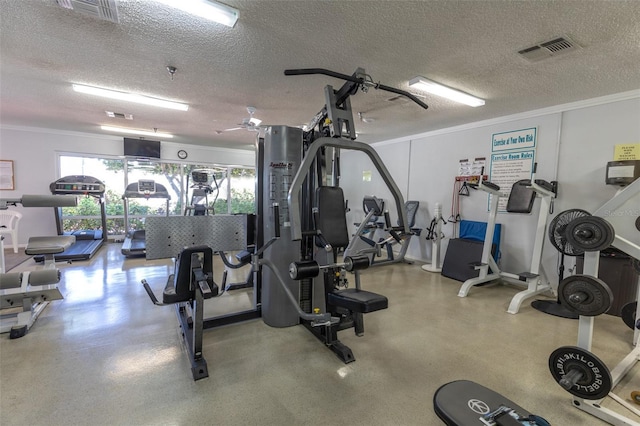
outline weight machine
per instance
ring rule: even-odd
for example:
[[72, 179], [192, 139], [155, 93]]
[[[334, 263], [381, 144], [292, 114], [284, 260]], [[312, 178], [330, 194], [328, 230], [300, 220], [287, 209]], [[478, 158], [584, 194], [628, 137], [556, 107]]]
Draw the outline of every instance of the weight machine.
[[[423, 107], [428, 107], [409, 93], [376, 83], [360, 68], [351, 76], [322, 69], [285, 70], [285, 75], [321, 74], [347, 81], [336, 91], [329, 85], [325, 86], [325, 106], [312, 120], [305, 133], [300, 129], [283, 126], [271, 126], [266, 130], [264, 140], [258, 142], [258, 166], [259, 174], [258, 199], [260, 240], [270, 240], [276, 236], [276, 230], [272, 223], [282, 223], [276, 241], [263, 251], [261, 259], [253, 265], [259, 268], [262, 284], [262, 318], [266, 324], [276, 327], [288, 327], [302, 323], [345, 363], [356, 360], [351, 350], [338, 340], [337, 331], [355, 327], [356, 334], [361, 335], [363, 331], [362, 314], [386, 308], [386, 297], [359, 289], [358, 269], [364, 267], [362, 258], [345, 256], [342, 263], [337, 260], [337, 249], [348, 245], [349, 237], [346, 227], [345, 207], [342, 192], [338, 186], [340, 175], [340, 150], [357, 150], [367, 154], [382, 177], [394, 198], [404, 233], [410, 232], [402, 194], [377, 154], [369, 145], [353, 141], [356, 137], [349, 97], [359, 90], [365, 91], [371, 87], [407, 96]], [[345, 289], [346, 277], [344, 270], [356, 271], [356, 287]], [[274, 202], [280, 206], [278, 220], [266, 219]], [[283, 271], [290, 271], [288, 278]]]
[[491, 255], [493, 236], [497, 216], [499, 199], [502, 195], [499, 186], [488, 181], [482, 180], [482, 175], [477, 185], [469, 184], [472, 188], [482, 190], [491, 195], [491, 203], [481, 259], [482, 260], [473, 266], [480, 271], [478, 277], [465, 280], [458, 293], [458, 297], [466, 297], [473, 286], [499, 280], [504, 280], [517, 285], [526, 285], [526, 289], [519, 292], [512, 299], [508, 308], [507, 313], [517, 314], [522, 303], [526, 299], [539, 294], [552, 291], [551, 286], [542, 265], [542, 253], [548, 216], [557, 193], [557, 183], [535, 179], [536, 169], [537, 164], [534, 164], [531, 179], [522, 180], [513, 184], [507, 205], [507, 211], [515, 213], [530, 213], [535, 199], [540, 197], [541, 201], [536, 231], [536, 236], [529, 270], [518, 274], [510, 273], [501, 270]]
[[[147, 258], [174, 257], [185, 259], [176, 264], [176, 274], [168, 279], [161, 303], [156, 299], [148, 283], [142, 282], [155, 305], [174, 303], [188, 349], [194, 380], [207, 377], [208, 373], [202, 352], [202, 331], [206, 328], [261, 316], [268, 326], [287, 327], [302, 323], [341, 359], [346, 363], [356, 360], [351, 350], [337, 339], [338, 331], [353, 327], [359, 336], [364, 332], [362, 314], [387, 308], [386, 297], [360, 289], [359, 277], [356, 273], [356, 287], [345, 289], [346, 279], [345, 272], [355, 272], [369, 266], [367, 258], [346, 256], [338, 262], [337, 250], [348, 242], [342, 190], [334, 184], [339, 180], [339, 157], [341, 149], [358, 150], [368, 155], [394, 196], [403, 232], [409, 232], [404, 202], [399, 189], [376, 152], [367, 144], [356, 142], [349, 96], [357, 92], [372, 87], [406, 96], [425, 108], [425, 104], [411, 94], [376, 83], [360, 68], [350, 76], [321, 69], [285, 70], [285, 75], [324, 74], [347, 81], [337, 92], [330, 86], [325, 87], [326, 105], [313, 119], [308, 132], [285, 126], [272, 126], [266, 129], [264, 138], [257, 139], [257, 201], [256, 248], [251, 257], [254, 291], [254, 309], [223, 318], [204, 319], [202, 313], [205, 298], [216, 292], [208, 278], [213, 274], [207, 260], [209, 251], [238, 250], [245, 248], [247, 241], [237, 223], [237, 215], [214, 215], [198, 218], [189, 216], [162, 218], [152, 218], [148, 221]], [[197, 253], [186, 252], [178, 256], [176, 247], [192, 247]], [[193, 254], [205, 259], [204, 264], [193, 261]]]
[[[5, 310], [21, 308], [21, 312], [3, 313], [0, 317], [0, 333], [10, 332], [10, 339], [23, 337], [33, 325], [50, 301], [64, 299], [57, 285], [60, 280], [60, 271], [55, 268], [55, 255], [63, 252], [75, 242], [75, 236], [52, 236], [50, 237], [31, 237], [25, 250], [26, 255], [41, 255], [45, 260], [45, 269], [36, 271], [29, 271], [18, 273], [7, 273], [3, 270], [0, 276], [0, 310]], [[54, 196], [24, 195], [18, 199], [0, 199], [0, 209], [5, 209], [9, 206], [20, 204], [24, 207], [73, 207], [77, 205], [77, 196]]]
[[[368, 256], [371, 266], [375, 266], [403, 262], [411, 264], [405, 257], [412, 236], [421, 234], [421, 229], [414, 228], [416, 215], [419, 205], [419, 201], [406, 201], [404, 207], [408, 221], [409, 234], [405, 234], [403, 224], [398, 219], [398, 225], [394, 227], [391, 223], [389, 212], [384, 209], [384, 200], [371, 196], [365, 196], [363, 200], [363, 209], [366, 215], [364, 220], [359, 224], [354, 236], [350, 241], [344, 252], [345, 256], [353, 255], [358, 256], [363, 255]], [[388, 235], [376, 241], [373, 239], [378, 229], [384, 230]], [[396, 243], [400, 245], [400, 251], [396, 257], [393, 248]], [[385, 218], [383, 223], [376, 221], [380, 217]], [[382, 251], [386, 251], [386, 258], [382, 258]]]
[[[558, 288], [558, 298], [566, 308], [579, 315], [577, 346], [567, 346], [556, 349], [549, 358], [549, 368], [554, 379], [566, 390], [573, 395], [573, 406], [613, 425], [640, 425], [631, 419], [601, 405], [604, 398], [608, 396], [640, 417], [640, 411], [612, 392], [640, 358], [640, 348], [637, 344], [640, 331], [634, 326], [633, 349], [611, 371], [591, 350], [595, 317], [610, 309], [613, 298], [611, 290], [598, 276], [600, 252], [612, 245], [635, 259], [640, 259], [640, 218], [633, 215], [640, 204], [640, 180], [635, 172], [635, 180], [619, 192], [591, 215], [577, 217], [566, 225], [564, 235], [569, 245], [584, 251], [584, 263], [583, 274], [570, 276], [561, 281]], [[640, 318], [640, 311], [636, 310], [634, 325]], [[637, 285], [637, 297], [640, 297], [640, 279]], [[610, 163], [607, 169], [610, 176]]]

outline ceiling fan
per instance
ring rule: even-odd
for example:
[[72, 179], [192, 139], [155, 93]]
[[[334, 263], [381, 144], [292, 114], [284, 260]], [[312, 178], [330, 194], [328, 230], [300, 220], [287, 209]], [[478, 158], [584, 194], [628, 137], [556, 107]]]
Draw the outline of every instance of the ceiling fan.
[[243, 118], [242, 122], [238, 124], [239, 127], [230, 128], [222, 130], [216, 130], [215, 133], [219, 135], [225, 132], [240, 130], [245, 129], [249, 131], [254, 131], [256, 132], [260, 130], [260, 125], [262, 120], [254, 117], [255, 111], [256, 113], [256, 108], [248, 105], [247, 110], [249, 117]]

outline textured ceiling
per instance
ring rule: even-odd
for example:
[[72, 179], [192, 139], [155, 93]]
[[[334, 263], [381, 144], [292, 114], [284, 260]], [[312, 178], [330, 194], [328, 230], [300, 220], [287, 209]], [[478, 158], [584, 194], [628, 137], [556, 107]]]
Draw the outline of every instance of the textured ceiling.
[[[234, 29], [212, 23], [149, 0], [117, 0], [119, 24], [97, 19], [57, 6], [54, 0], [0, 0], [0, 124], [100, 133], [99, 125], [125, 126], [174, 133], [174, 142], [251, 149], [256, 135], [246, 130], [216, 133], [237, 126], [247, 114], [246, 106], [255, 106], [262, 123], [298, 126], [309, 122], [324, 105], [323, 87], [329, 83], [338, 89], [344, 82], [327, 76], [283, 76], [287, 68], [324, 68], [350, 75], [359, 66], [380, 83], [409, 91], [407, 81], [418, 74], [486, 99], [486, 105], [475, 109], [429, 96], [422, 99], [430, 106], [427, 111], [406, 100], [391, 101], [392, 94], [373, 89], [351, 97], [353, 110], [375, 120], [371, 123], [357, 121], [358, 140], [369, 143], [491, 118], [640, 88], [640, 1], [314, 1], [228, 0], [224, 3], [239, 9], [240, 17]], [[142, 93], [189, 103], [189, 112], [165, 110], [97, 98], [72, 92], [71, 82]], [[517, 51], [564, 34], [579, 44], [582, 49], [532, 64], [519, 56]], [[133, 114], [134, 121], [106, 117], [105, 110]], [[173, 81], [166, 66], [177, 67]]]

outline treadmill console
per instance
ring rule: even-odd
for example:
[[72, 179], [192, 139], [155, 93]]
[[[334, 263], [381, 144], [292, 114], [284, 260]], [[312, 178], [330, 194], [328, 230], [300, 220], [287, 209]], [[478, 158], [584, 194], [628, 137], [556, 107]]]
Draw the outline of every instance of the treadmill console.
[[156, 192], [156, 184], [154, 180], [139, 180], [138, 183], [138, 192], [144, 194], [152, 194]]
[[105, 186], [103, 182], [93, 177], [81, 175], [76, 175], [72, 176], [68, 176], [61, 178], [50, 184], [50, 190], [53, 195], [64, 194], [68, 194], [75, 195], [79, 194], [94, 195], [100, 196], [104, 194], [105, 190]]

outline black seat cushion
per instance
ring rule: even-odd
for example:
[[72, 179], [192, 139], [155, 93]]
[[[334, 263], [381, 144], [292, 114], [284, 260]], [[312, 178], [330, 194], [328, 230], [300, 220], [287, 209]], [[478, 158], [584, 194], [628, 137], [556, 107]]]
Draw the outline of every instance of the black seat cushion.
[[367, 313], [388, 308], [388, 300], [385, 296], [371, 292], [351, 288], [342, 290], [329, 293], [327, 302], [333, 306], [342, 307], [354, 312], [363, 313]]
[[520, 180], [514, 183], [511, 189], [506, 208], [507, 212], [514, 213], [531, 213], [536, 195], [536, 193], [530, 188], [531, 182], [529, 179]]
[[316, 205], [318, 209], [317, 221], [315, 225], [317, 230], [320, 231], [328, 243], [335, 248], [339, 248], [346, 247], [349, 243], [349, 234], [346, 220], [344, 196], [341, 188], [337, 187], [321, 186], [316, 189]]
[[530, 413], [526, 410], [512, 401], [494, 391], [474, 382], [466, 380], [458, 380], [441, 386], [435, 393], [433, 398], [434, 410], [438, 417], [448, 426], [467, 426], [476, 425], [481, 426], [487, 423], [480, 420], [481, 414], [491, 412], [502, 406], [510, 408], [516, 412], [521, 417], [529, 417]]

